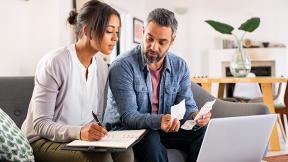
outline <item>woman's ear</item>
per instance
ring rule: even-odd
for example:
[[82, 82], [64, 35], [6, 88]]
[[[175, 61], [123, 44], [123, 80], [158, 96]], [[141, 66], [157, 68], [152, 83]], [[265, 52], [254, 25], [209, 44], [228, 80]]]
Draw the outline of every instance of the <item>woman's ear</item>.
[[84, 35], [89, 38], [90, 38], [90, 36], [87, 25], [84, 25], [82, 29], [82, 31], [83, 35]]

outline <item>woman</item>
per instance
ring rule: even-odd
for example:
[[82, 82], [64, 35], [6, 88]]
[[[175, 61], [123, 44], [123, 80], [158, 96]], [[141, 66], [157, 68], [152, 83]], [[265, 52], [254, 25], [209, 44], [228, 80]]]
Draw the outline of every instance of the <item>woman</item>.
[[68, 21], [71, 25], [75, 25], [77, 39], [76, 43], [53, 51], [42, 58], [37, 67], [35, 78], [35, 86], [29, 107], [27, 116], [22, 126], [22, 130], [27, 137], [34, 151], [36, 161], [99, 161], [134, 161], [132, 149], [122, 153], [99, 153], [93, 152], [67, 151], [61, 150], [62, 146], [74, 139], [89, 140], [99, 140], [107, 134], [107, 130], [99, 125], [93, 120], [92, 111], [96, 113], [98, 119], [102, 120], [106, 100], [108, 68], [101, 55], [96, 52], [100, 52], [107, 55], [111, 53], [118, 39], [118, 34], [120, 26], [120, 16], [118, 12], [110, 6], [96, 0], [92, 0], [84, 4], [79, 13], [71, 11]]

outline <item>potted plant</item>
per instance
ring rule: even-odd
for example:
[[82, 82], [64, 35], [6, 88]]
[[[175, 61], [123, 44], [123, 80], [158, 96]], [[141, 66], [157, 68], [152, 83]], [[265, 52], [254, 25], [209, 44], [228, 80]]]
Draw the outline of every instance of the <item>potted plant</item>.
[[251, 32], [250, 33], [254, 31], [259, 27], [260, 23], [260, 18], [258, 17], [253, 17], [241, 24], [241, 26], [237, 29], [243, 31], [243, 33], [241, 37], [239, 37], [233, 33], [234, 29], [232, 26], [224, 23], [212, 20], [206, 20], [205, 22], [209, 24], [211, 26], [217, 31], [223, 34], [233, 35], [236, 40], [237, 46], [235, 53], [235, 54], [230, 62], [230, 70], [233, 76], [238, 77], [246, 77], [249, 72], [250, 72], [251, 68], [251, 62], [249, 57], [243, 50], [243, 41], [244, 37], [247, 32]]

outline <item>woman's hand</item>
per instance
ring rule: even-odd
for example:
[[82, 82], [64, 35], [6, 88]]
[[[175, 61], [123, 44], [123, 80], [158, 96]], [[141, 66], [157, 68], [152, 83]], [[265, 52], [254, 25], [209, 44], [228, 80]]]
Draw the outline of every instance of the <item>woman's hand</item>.
[[107, 135], [107, 130], [104, 128], [94, 123], [90, 124], [89, 124], [82, 127], [80, 133], [80, 139], [83, 140], [90, 141], [103, 139], [102, 138]]

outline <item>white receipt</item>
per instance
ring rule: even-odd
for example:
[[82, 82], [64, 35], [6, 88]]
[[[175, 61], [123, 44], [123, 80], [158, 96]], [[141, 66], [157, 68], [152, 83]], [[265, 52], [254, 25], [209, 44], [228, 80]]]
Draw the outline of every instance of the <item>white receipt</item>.
[[179, 120], [183, 119], [185, 112], [186, 112], [185, 99], [183, 100], [178, 104], [171, 107], [171, 117], [172, 119], [177, 118]]
[[187, 130], [192, 130], [192, 129], [196, 124], [196, 120], [200, 118], [200, 117], [204, 115], [210, 111], [211, 111], [212, 107], [214, 104], [216, 100], [215, 98], [213, 101], [206, 102], [204, 106], [201, 108], [199, 112], [194, 119], [195, 120], [187, 120], [181, 127], [182, 129]]

